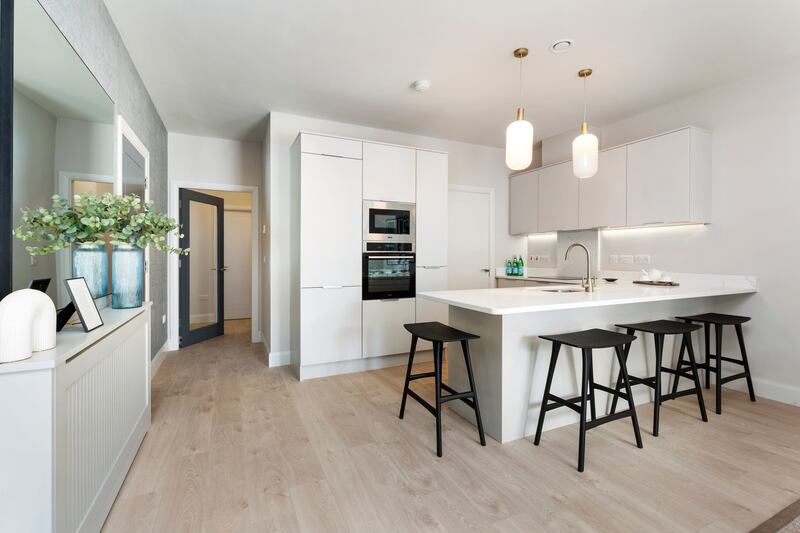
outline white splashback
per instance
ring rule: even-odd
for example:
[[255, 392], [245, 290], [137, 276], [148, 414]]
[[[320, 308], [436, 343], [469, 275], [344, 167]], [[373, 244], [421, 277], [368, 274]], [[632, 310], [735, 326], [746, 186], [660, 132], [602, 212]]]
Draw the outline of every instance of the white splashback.
[[556, 262], [558, 274], [562, 276], [585, 276], [586, 270], [586, 257], [584, 251], [579, 249], [573, 250], [570, 254], [569, 259], [565, 260], [565, 254], [570, 245], [577, 243], [585, 244], [591, 254], [591, 271], [594, 276], [599, 268], [599, 256], [600, 248], [598, 230], [582, 230], [580, 231], [558, 232], [556, 247]]

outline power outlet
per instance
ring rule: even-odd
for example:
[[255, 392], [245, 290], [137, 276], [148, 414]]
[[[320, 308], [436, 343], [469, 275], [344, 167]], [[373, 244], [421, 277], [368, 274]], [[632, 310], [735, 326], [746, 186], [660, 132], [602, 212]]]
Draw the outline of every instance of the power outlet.
[[640, 265], [649, 265], [650, 263], [650, 255], [636, 255], [634, 259], [635, 264]]
[[615, 254], [611, 254], [610, 256], [609, 254], [609, 263], [612, 264], [618, 264], [619, 262], [619, 255]]
[[619, 263], [622, 264], [634, 264], [634, 259], [633, 255], [620, 255], [619, 258]]
[[549, 264], [550, 260], [550, 256], [548, 255], [534, 255], [530, 256], [530, 260], [529, 264], [535, 264], [540, 265], [545, 264]]

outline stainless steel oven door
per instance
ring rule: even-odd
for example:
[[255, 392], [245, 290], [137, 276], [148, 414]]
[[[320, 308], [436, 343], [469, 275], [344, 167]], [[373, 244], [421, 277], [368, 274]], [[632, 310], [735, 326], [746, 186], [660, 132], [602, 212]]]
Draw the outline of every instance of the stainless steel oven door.
[[363, 206], [363, 241], [399, 242], [415, 242], [415, 204], [394, 202], [364, 201]]
[[415, 282], [416, 270], [414, 253], [405, 253], [391, 252], [385, 253], [363, 252], [362, 300], [410, 298], [414, 297], [416, 286]]

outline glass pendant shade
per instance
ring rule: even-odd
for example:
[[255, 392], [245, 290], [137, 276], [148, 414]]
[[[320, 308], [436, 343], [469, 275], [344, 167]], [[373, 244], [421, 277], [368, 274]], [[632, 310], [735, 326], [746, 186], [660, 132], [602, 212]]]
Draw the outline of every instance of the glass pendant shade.
[[598, 170], [598, 140], [596, 136], [588, 132], [588, 127], [584, 124], [582, 127], [582, 134], [576, 137], [573, 141], [572, 147], [573, 163], [573, 172], [576, 177], [581, 178], [589, 178], [595, 175]]
[[532, 161], [532, 155], [534, 131], [533, 125], [522, 118], [518, 119], [508, 125], [506, 133], [506, 154], [505, 158], [507, 167], [512, 170], [522, 170], [529, 167]]

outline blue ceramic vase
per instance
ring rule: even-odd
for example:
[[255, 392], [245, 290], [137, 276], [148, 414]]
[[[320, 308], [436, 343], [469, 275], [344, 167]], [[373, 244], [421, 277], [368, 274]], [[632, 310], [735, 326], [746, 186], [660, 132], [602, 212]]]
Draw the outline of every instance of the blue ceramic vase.
[[128, 244], [120, 244], [115, 246], [112, 255], [112, 308], [121, 309], [141, 307], [143, 303], [144, 291], [144, 251], [137, 246]]
[[103, 244], [85, 243], [79, 245], [74, 249], [72, 257], [72, 263], [73, 277], [83, 277], [86, 281], [90, 292], [93, 298], [98, 298], [108, 294], [108, 280], [109, 264], [107, 250]]

